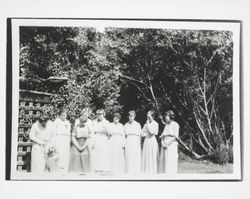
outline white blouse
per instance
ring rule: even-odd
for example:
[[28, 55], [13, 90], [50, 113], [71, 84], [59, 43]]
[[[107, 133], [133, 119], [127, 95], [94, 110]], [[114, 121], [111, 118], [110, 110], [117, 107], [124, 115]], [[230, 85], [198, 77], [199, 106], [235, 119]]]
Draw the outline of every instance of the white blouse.
[[73, 132], [72, 131], [72, 136], [74, 136], [76, 138], [87, 138], [89, 137], [91, 132], [90, 131], [88, 126], [87, 125], [83, 127], [77, 126], [75, 126]]
[[179, 133], [179, 124], [174, 121], [173, 120], [170, 124], [166, 124], [162, 133], [162, 135], [173, 135], [177, 137], [178, 139]]
[[110, 125], [109, 121], [108, 121], [105, 119], [104, 119], [101, 121], [96, 120], [93, 122], [94, 132], [95, 134], [99, 134], [108, 135], [109, 133], [109, 125]]
[[125, 135], [125, 131], [124, 127], [121, 123], [115, 124], [116, 123], [111, 123], [109, 129], [110, 136], [111, 135], [120, 135], [124, 137]]
[[[92, 135], [94, 133], [93, 122], [91, 119], [88, 119], [86, 123], [86, 124], [88, 127]], [[75, 126], [77, 126], [80, 122], [79, 123], [79, 118], [75, 120]]]
[[46, 142], [50, 140], [52, 138], [53, 134], [53, 125], [52, 121], [48, 121], [47, 124], [47, 126], [45, 128], [41, 127], [40, 126], [38, 121], [32, 125], [30, 132], [30, 139], [34, 142], [38, 144], [42, 144], [42, 142]]
[[154, 120], [151, 122], [147, 121], [144, 126], [142, 130], [142, 136], [146, 136], [157, 135], [159, 130], [159, 124]]
[[124, 127], [125, 129], [125, 133], [127, 136], [131, 135], [135, 135], [140, 136], [141, 132], [141, 126], [138, 122], [134, 121], [131, 123], [127, 122]]
[[71, 127], [71, 126], [68, 120], [66, 120], [64, 121], [59, 118], [57, 118], [54, 122], [54, 133], [57, 135], [70, 135]]

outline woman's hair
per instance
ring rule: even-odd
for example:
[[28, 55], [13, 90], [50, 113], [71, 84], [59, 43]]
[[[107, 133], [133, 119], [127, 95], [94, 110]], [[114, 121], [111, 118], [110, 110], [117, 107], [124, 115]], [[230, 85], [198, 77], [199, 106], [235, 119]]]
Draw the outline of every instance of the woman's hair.
[[114, 113], [113, 118], [117, 118], [121, 119], [121, 117], [120, 113]]
[[59, 109], [58, 113], [59, 117], [62, 113], [67, 113], [67, 112], [66, 108], [63, 107]]
[[133, 115], [135, 116], [133, 117], [136, 117], [136, 113], [135, 110], [131, 110], [128, 112], [128, 116]]
[[148, 111], [148, 115], [149, 113], [154, 119], [156, 115], [156, 112], [153, 110], [149, 110], [151, 111]]
[[103, 114], [105, 117], [106, 113], [105, 115], [105, 111], [102, 107], [101, 109], [97, 109], [96, 114]]
[[90, 115], [92, 111], [91, 111], [90, 107], [86, 107], [84, 108], [83, 108], [80, 114], [83, 115], [87, 115], [85, 114]]
[[38, 119], [38, 120], [40, 123], [47, 122], [49, 120], [49, 116], [45, 113], [41, 113]]
[[86, 115], [82, 115], [79, 119], [80, 122], [87, 122], [88, 118]]
[[173, 111], [171, 110], [169, 110], [165, 112], [165, 116], [167, 116], [168, 115], [172, 121], [175, 117], [175, 115]]

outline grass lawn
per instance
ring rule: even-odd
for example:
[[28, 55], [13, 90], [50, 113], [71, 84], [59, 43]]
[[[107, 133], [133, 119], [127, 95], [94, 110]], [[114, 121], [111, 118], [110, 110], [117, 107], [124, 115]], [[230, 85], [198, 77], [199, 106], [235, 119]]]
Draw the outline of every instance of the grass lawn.
[[191, 158], [183, 154], [180, 154], [178, 168], [178, 173], [195, 173], [193, 174], [202, 173], [232, 173], [233, 171], [233, 164], [219, 165], [221, 164], [215, 164], [209, 161], [198, 161]]

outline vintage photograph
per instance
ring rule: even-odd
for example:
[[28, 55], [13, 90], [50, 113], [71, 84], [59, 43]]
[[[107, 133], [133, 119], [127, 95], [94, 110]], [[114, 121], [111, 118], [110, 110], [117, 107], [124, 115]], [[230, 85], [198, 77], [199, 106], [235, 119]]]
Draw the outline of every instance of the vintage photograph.
[[10, 58], [12, 70], [12, 108], [10, 136], [11, 142], [10, 150], [11, 160], [10, 179], [51, 180], [170, 180], [241, 180], [240, 84], [240, 22], [147, 20], [103, 19], [11, 19], [10, 27], [11, 51]]

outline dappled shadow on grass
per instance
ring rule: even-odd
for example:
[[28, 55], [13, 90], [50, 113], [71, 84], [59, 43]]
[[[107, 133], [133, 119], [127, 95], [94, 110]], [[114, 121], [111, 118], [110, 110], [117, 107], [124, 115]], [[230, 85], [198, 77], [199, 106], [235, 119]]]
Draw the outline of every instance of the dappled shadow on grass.
[[178, 173], [186, 173], [195, 174], [200, 173], [215, 174], [224, 173], [228, 174], [233, 173], [233, 164], [229, 163], [231, 164], [222, 165], [213, 163], [209, 161], [201, 161], [195, 160], [183, 154], [180, 154], [179, 160], [178, 163]]

